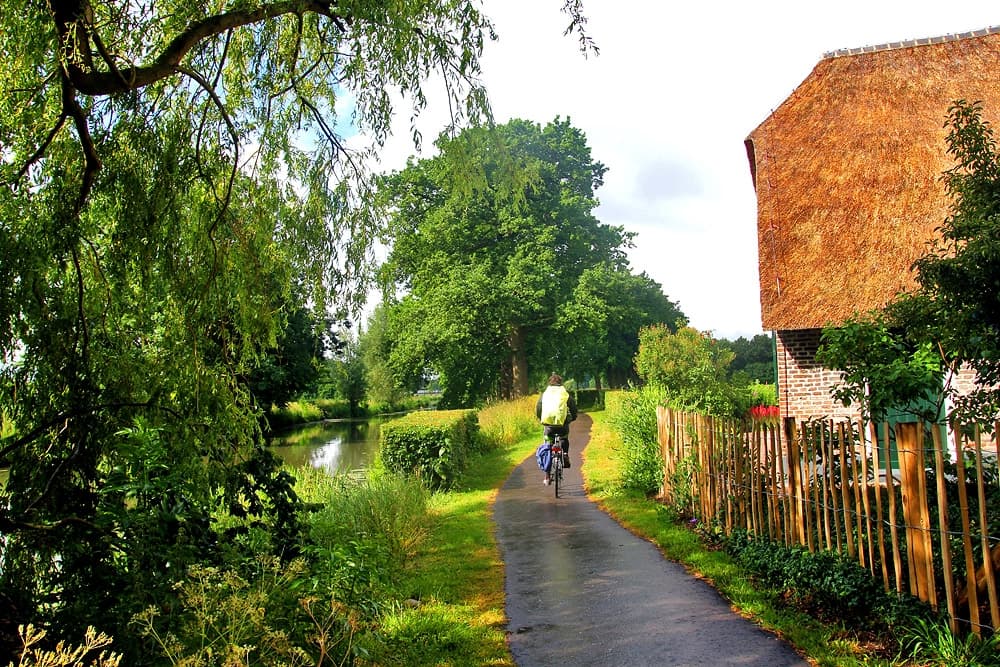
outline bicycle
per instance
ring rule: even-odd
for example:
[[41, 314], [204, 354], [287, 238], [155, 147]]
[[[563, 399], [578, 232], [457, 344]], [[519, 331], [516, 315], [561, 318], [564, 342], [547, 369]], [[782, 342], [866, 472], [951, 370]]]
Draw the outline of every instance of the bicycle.
[[551, 464], [549, 476], [553, 487], [555, 497], [559, 498], [559, 492], [562, 481], [564, 448], [563, 446], [566, 436], [561, 434], [555, 434], [550, 436], [546, 436], [546, 440], [550, 442]]

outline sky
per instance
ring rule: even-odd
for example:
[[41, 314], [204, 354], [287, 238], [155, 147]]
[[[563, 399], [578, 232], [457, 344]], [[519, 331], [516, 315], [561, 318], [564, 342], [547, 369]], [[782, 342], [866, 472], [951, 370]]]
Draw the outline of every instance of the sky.
[[[594, 159], [608, 167], [595, 215], [603, 223], [620, 226], [636, 234], [629, 256], [634, 273], [646, 272], [683, 311], [693, 327], [727, 340], [761, 333], [756, 235], [756, 203], [744, 141], [804, 80], [826, 53], [839, 49], [966, 32], [1000, 24], [1000, 4], [993, 0], [841, 0], [831, 3], [776, 0], [583, 0], [588, 32], [601, 52], [584, 58], [575, 37], [562, 35], [570, 19], [560, 11], [564, 0], [484, 0], [484, 10], [493, 22], [500, 39], [485, 45], [482, 76], [498, 123], [517, 117], [544, 125], [558, 117], [567, 118], [586, 135]], [[409, 114], [403, 111], [394, 137], [383, 149], [381, 168], [400, 169], [414, 152], [409, 136]], [[432, 103], [419, 122], [425, 137], [433, 138], [444, 125], [448, 109], [434, 106], [433, 88], [428, 90]], [[428, 140], [423, 155], [434, 149]]]

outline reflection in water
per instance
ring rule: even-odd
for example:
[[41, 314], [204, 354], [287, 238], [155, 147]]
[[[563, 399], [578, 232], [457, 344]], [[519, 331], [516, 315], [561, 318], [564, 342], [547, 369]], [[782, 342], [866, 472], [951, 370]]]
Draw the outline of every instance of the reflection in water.
[[378, 449], [380, 418], [364, 421], [340, 421], [311, 424], [285, 431], [270, 440], [273, 452], [285, 463], [293, 467], [309, 466], [327, 471], [333, 474], [368, 468], [376, 456]]
[[[293, 467], [309, 466], [326, 470], [332, 474], [343, 473], [368, 468], [374, 460], [378, 450], [380, 427], [383, 417], [364, 421], [342, 421], [315, 423], [287, 430], [269, 439], [272, 450], [283, 462]], [[8, 470], [0, 467], [0, 490], [5, 487], [8, 477]]]

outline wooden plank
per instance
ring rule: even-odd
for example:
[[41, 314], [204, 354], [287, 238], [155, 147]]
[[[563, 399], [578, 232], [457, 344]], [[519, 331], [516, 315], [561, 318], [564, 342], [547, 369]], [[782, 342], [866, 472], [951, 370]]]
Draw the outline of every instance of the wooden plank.
[[[862, 508], [860, 496], [861, 483], [859, 483], [857, 456], [857, 450], [855, 444], [853, 422], [847, 422], [848, 437], [850, 460], [851, 482], [854, 504], [854, 512], [858, 554], [857, 557], [862, 567], [866, 567], [866, 553], [864, 547], [864, 535], [862, 525]], [[858, 433], [859, 440], [862, 435]]]
[[829, 480], [832, 504], [833, 506], [832, 523], [836, 539], [836, 549], [838, 553], [842, 553], [844, 549], [840, 528], [841, 523], [840, 500], [840, 494], [834, 474], [834, 469], [837, 465], [835, 449], [836, 438], [835, 433], [835, 425], [832, 419], [829, 422], [829, 431], [830, 435], [828, 443], [828, 466], [826, 474]]
[[848, 556], [853, 559], [856, 555], [852, 524], [850, 516], [850, 501], [848, 487], [846, 480], [849, 467], [847, 460], [847, 440], [843, 421], [837, 424], [838, 429], [840, 462], [840, 480], [843, 514], [843, 522]]
[[831, 536], [830, 495], [832, 486], [830, 462], [827, 450], [829, 441], [824, 421], [818, 427], [820, 436], [819, 441], [819, 447], [820, 463], [822, 467], [821, 484], [823, 519], [823, 532], [825, 540], [824, 548], [832, 551], [833, 545]]
[[920, 507], [920, 480], [923, 476], [923, 469], [920, 465], [920, 450], [918, 442], [918, 424], [900, 422], [897, 426], [897, 439], [901, 477], [901, 496], [904, 516], [911, 594], [926, 602], [930, 600], [925, 564], [928, 557], [923, 542]]
[[1000, 629], [1000, 608], [998, 604], [996, 583], [991, 554], [991, 548], [989, 540], [989, 524], [987, 520], [985, 486], [983, 469], [982, 448], [982, 435], [977, 425], [975, 432], [975, 452], [977, 484], [978, 488], [979, 520], [983, 558], [983, 569], [987, 583], [986, 587], [990, 603], [992, 629]]
[[873, 448], [872, 464], [875, 483], [876, 505], [876, 518], [877, 536], [883, 585], [886, 590], [890, 589], [887, 558], [885, 544], [882, 498], [882, 485], [880, 481], [878, 426], [873, 421], [870, 426]]
[[806, 444], [807, 498], [808, 502], [807, 513], [808, 546], [811, 552], [822, 548], [822, 508], [819, 493], [818, 473], [816, 460], [818, 447], [817, 436], [817, 428], [815, 423], [806, 435]]
[[927, 594], [927, 600], [936, 611], [938, 607], [937, 590], [935, 584], [934, 561], [934, 554], [931, 535], [932, 528], [930, 519], [926, 469], [926, 453], [925, 423], [920, 423], [916, 430], [917, 434], [918, 480], [919, 501], [918, 508], [920, 538], [922, 542], [922, 549], [921, 553], [923, 568], [922, 576], [924, 577]]
[[975, 576], [975, 567], [971, 539], [971, 523], [969, 513], [964, 454], [965, 448], [959, 428], [954, 428], [954, 440], [956, 455], [956, 473], [958, 480], [959, 506], [962, 525], [962, 537], [966, 568], [966, 588], [970, 619], [973, 633], [981, 636], [982, 629], [980, 623], [978, 597]]
[[857, 425], [859, 441], [861, 445], [861, 486], [863, 502], [864, 524], [867, 548], [869, 570], [874, 577], [875, 574], [875, 561], [872, 528], [870, 493], [871, 486], [869, 482], [868, 453], [865, 443], [865, 430], [864, 423], [859, 419]]
[[884, 441], [887, 446], [887, 454], [885, 464], [885, 470], [889, 507], [890, 538], [893, 546], [893, 559], [896, 590], [902, 593], [902, 566], [898, 532], [897, 516], [896, 485], [895, 479], [891, 465], [890, 427], [888, 423], [883, 424]]
[[950, 627], [953, 633], [958, 633], [956, 600], [952, 575], [952, 564], [950, 544], [948, 529], [948, 504], [946, 483], [944, 473], [944, 450], [945, 444], [942, 440], [940, 429], [935, 427], [932, 431], [932, 439], [934, 447], [935, 469], [935, 477], [937, 493], [939, 539], [941, 546], [946, 605]]
[[805, 519], [805, 543], [810, 552], [816, 552], [816, 541], [813, 537], [813, 511], [812, 492], [813, 486], [812, 481], [813, 475], [812, 471], [813, 465], [812, 429], [803, 427], [799, 440], [802, 444], [803, 457], [799, 463], [800, 467], [803, 509], [802, 513]]
[[780, 469], [780, 463], [778, 459], [778, 445], [776, 441], [775, 429], [771, 428], [768, 434], [768, 442], [770, 450], [770, 455], [768, 464], [769, 478], [769, 504], [771, 508], [770, 524], [771, 534], [770, 539], [774, 541], [784, 541], [782, 514], [780, 510], [780, 496], [778, 492], [778, 477]]

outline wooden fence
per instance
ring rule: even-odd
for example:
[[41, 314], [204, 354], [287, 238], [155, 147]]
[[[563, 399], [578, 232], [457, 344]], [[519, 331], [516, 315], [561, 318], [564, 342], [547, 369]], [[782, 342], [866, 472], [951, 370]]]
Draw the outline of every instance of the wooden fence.
[[958, 429], [951, 434], [943, 426], [916, 423], [896, 425], [826, 420], [796, 423], [793, 418], [771, 424], [709, 417], [657, 408], [659, 439], [665, 461], [663, 498], [701, 520], [714, 523], [727, 534], [738, 528], [785, 544], [844, 553], [881, 579], [887, 590], [906, 591], [948, 613], [953, 632], [968, 629], [978, 634], [1000, 630], [1000, 605], [997, 593], [997, 571], [1000, 567], [1000, 498], [995, 441], [983, 437], [979, 429]]

